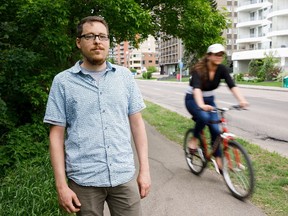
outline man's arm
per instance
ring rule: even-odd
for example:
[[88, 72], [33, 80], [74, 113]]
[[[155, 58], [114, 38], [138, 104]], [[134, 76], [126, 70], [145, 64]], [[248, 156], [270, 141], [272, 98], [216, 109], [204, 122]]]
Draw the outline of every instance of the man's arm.
[[140, 112], [129, 116], [130, 125], [135, 145], [138, 157], [139, 163], [139, 174], [137, 180], [141, 197], [142, 198], [146, 197], [148, 195], [151, 185], [150, 171], [149, 167], [148, 154], [148, 145], [147, 136], [143, 119], [141, 114]]
[[65, 127], [60, 126], [52, 125], [50, 129], [50, 153], [51, 163], [53, 168], [55, 180], [56, 188], [58, 194], [58, 198], [60, 206], [64, 208], [68, 213], [78, 212], [81, 208], [77, 208], [73, 205], [73, 201], [77, 206], [81, 205], [75, 193], [69, 188], [66, 180], [65, 165], [64, 141], [65, 131]]

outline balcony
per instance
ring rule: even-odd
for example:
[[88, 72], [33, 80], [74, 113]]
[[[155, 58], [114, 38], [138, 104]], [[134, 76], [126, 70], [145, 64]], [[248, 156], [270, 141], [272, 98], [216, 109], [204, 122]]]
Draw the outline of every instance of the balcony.
[[265, 58], [265, 54], [269, 53], [273, 53], [275, 57], [288, 57], [288, 48], [275, 48], [273, 49], [258, 49], [252, 50], [246, 49], [242, 51], [234, 52], [232, 55], [232, 59], [233, 61], [246, 60], [257, 59], [261, 59]]
[[256, 37], [252, 38], [248, 38], [238, 39], [236, 41], [237, 44], [246, 43], [257, 43], [261, 42], [266, 38], [260, 37]]
[[268, 33], [267, 32], [267, 37], [282, 36], [288, 36], [288, 29], [284, 30], [272, 31]]
[[272, 19], [273, 17], [280, 16], [287, 16], [288, 18], [288, 9], [284, 9], [280, 10], [274, 11], [270, 13], [267, 15], [267, 19]]
[[254, 27], [262, 25], [269, 25], [271, 22], [265, 19], [261, 20], [249, 19], [251, 20], [243, 21], [242, 23], [240, 19], [239, 23], [235, 26], [238, 28], [249, 27]]
[[263, 8], [269, 7], [273, 4], [269, 2], [268, 1], [268, 0], [261, 2], [261, 0], [250, 0], [248, 1], [238, 1], [239, 6], [238, 7], [236, 11], [236, 12], [253, 11]]

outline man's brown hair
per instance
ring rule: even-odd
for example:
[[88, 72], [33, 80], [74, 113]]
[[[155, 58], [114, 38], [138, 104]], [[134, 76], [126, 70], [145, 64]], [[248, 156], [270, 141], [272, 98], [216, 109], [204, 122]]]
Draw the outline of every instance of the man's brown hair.
[[77, 36], [78, 38], [81, 37], [83, 30], [83, 25], [86, 23], [100, 22], [101, 23], [105, 26], [107, 30], [107, 34], [109, 35], [109, 28], [107, 23], [104, 19], [103, 17], [99, 16], [89, 16], [84, 18], [79, 22], [79, 24], [77, 26]]

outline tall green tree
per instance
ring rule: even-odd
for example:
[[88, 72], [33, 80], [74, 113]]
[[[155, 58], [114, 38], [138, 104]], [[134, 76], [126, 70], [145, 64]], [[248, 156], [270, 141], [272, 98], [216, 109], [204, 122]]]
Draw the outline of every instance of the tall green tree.
[[188, 54], [193, 55], [198, 58], [204, 54], [208, 46], [215, 42], [223, 43], [222, 33], [228, 26], [228, 21], [225, 13], [218, 10], [215, 0], [154, 0], [137, 0], [142, 7], [151, 11], [151, 14], [154, 25], [154, 31], [153, 33], [156, 37], [160, 32], [165, 33], [167, 38], [174, 37], [181, 38]]
[[[213, 42], [221, 41], [221, 32], [226, 23], [223, 15], [216, 10], [213, 1], [207, 0], [2, 0], [0, 7], [0, 105], [0, 150], [1, 154], [0, 163], [1, 169], [1, 159], [6, 155], [5, 165], [11, 164], [15, 157], [29, 157], [29, 151], [24, 154], [23, 152], [18, 153], [11, 151], [17, 149], [21, 151], [26, 148], [14, 148], [16, 144], [25, 146], [29, 143], [37, 143], [45, 136], [42, 121], [51, 81], [55, 74], [72, 65], [80, 56], [75, 44], [76, 25], [83, 17], [91, 15], [102, 15], [110, 25], [110, 36], [112, 44], [127, 40], [136, 46], [150, 34], [158, 37], [161, 31], [168, 37], [177, 37], [182, 39], [187, 50], [197, 56], [203, 53], [207, 46]], [[34, 129], [29, 131], [29, 127]]]

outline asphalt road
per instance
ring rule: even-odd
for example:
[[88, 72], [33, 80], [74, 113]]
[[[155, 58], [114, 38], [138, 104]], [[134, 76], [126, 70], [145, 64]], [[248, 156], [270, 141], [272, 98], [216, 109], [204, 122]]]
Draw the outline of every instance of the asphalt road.
[[[287, 107], [288, 103], [288, 89], [271, 87], [247, 86], [240, 85], [240, 89], [251, 105], [247, 112], [231, 111], [227, 113], [228, 125], [231, 132], [246, 140], [272, 152], [276, 152], [284, 156], [288, 157], [288, 125]], [[186, 117], [190, 119], [191, 115], [187, 111], [184, 104], [184, 97], [188, 84], [186, 83], [175, 82], [136, 80], [145, 99]], [[219, 107], [225, 107], [238, 103], [224, 84], [216, 90], [216, 101]]]

